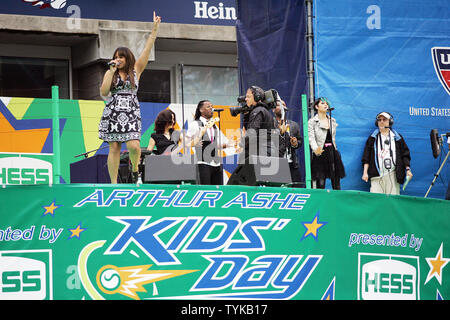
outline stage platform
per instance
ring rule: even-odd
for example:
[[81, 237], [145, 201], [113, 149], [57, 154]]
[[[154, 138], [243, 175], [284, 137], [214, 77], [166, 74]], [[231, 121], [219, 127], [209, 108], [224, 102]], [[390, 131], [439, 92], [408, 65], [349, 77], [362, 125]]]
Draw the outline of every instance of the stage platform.
[[450, 298], [450, 206], [448, 201], [404, 196], [391, 196], [362, 192], [270, 187], [128, 184], [59, 184], [61, 185], [0, 186], [0, 270], [3, 282], [0, 299], [55, 299], [59, 300], [104, 299], [219, 299], [223, 300], [320, 299], [354, 300], [361, 299], [413, 299], [430, 300]]

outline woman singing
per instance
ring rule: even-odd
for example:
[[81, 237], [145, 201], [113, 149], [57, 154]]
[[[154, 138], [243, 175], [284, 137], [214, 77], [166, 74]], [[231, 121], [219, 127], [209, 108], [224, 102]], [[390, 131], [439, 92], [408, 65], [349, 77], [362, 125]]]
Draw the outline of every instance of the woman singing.
[[110, 69], [105, 73], [100, 90], [100, 94], [105, 97], [107, 96], [106, 105], [99, 126], [99, 138], [109, 143], [109, 152], [107, 162], [111, 183], [117, 183], [118, 170], [120, 162], [120, 154], [122, 143], [125, 142], [128, 150], [130, 159], [132, 166], [132, 175], [133, 183], [138, 182], [138, 168], [141, 152], [140, 144], [141, 134], [141, 118], [139, 102], [137, 98], [137, 93], [140, 77], [147, 65], [150, 53], [155, 41], [161, 20], [162, 19], [153, 12], [153, 29], [147, 40], [146, 44], [143, 51], [137, 60], [129, 49], [125, 47], [120, 47], [116, 49], [110, 62]]
[[311, 179], [316, 182], [316, 188], [324, 189], [327, 177], [330, 179], [334, 190], [340, 190], [340, 179], [345, 177], [345, 171], [340, 154], [337, 149], [335, 140], [337, 124], [336, 120], [327, 115], [329, 108], [328, 101], [324, 98], [319, 98], [314, 103], [314, 108], [318, 113], [308, 121], [308, 127], [309, 143], [313, 152], [311, 166]]

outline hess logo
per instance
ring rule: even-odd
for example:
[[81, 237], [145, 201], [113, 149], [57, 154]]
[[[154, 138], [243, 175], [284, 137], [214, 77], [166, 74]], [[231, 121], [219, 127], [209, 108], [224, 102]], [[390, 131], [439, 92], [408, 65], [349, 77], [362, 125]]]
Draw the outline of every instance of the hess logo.
[[51, 163], [43, 160], [25, 157], [8, 157], [0, 159], [0, 184], [16, 185], [35, 184], [52, 184], [52, 167]]
[[16, 257], [0, 256], [0, 300], [42, 300], [49, 297], [46, 297], [46, 266], [44, 262], [32, 259], [20, 257]]
[[361, 263], [361, 258], [360, 256], [359, 279], [358, 298], [365, 300], [414, 300], [419, 298], [418, 287], [418, 265], [415, 265], [416, 259], [410, 258], [413, 264], [408, 263], [399, 259], [387, 259], [383, 258], [365, 263]]

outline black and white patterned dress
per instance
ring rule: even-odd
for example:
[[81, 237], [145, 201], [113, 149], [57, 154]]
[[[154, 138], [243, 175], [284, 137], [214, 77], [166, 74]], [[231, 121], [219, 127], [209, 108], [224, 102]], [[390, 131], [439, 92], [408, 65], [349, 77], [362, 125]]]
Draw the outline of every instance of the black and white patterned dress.
[[121, 77], [118, 78], [111, 91], [111, 95], [107, 98], [105, 107], [99, 125], [99, 138], [107, 142], [123, 142], [131, 140], [141, 140], [141, 115], [139, 102], [137, 98], [138, 80], [135, 71], [134, 73], [135, 87], [132, 86], [129, 75], [125, 81], [122, 81]]

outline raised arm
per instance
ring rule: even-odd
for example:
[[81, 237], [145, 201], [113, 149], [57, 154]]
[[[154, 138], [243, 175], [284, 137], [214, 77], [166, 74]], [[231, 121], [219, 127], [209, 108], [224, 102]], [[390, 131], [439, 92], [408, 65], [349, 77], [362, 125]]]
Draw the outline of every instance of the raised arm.
[[149, 35], [147, 40], [143, 51], [139, 57], [136, 61], [135, 65], [135, 69], [139, 80], [140, 76], [145, 69], [147, 65], [149, 58], [152, 47], [153, 48], [157, 35], [159, 27], [160, 21], [161, 23], [161, 17], [157, 16], [155, 12], [153, 12], [153, 28], [151, 34]]

